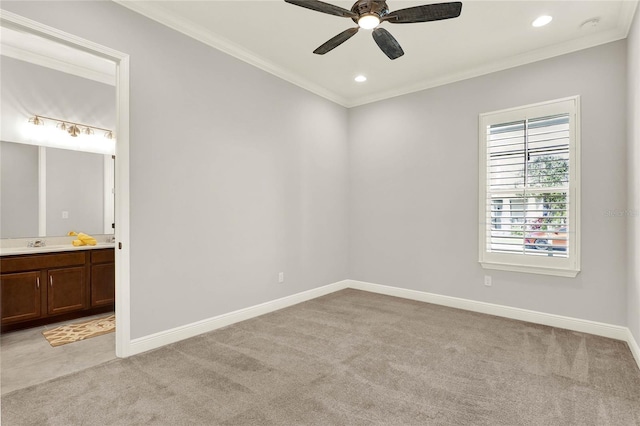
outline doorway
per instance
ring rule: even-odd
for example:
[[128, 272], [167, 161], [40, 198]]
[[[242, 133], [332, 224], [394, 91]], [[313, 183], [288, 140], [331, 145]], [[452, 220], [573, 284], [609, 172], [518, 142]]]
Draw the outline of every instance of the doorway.
[[[116, 316], [115, 353], [117, 357], [126, 357], [130, 355], [130, 295], [129, 272], [130, 268], [129, 251], [129, 61], [129, 55], [78, 37], [7, 11], [0, 10], [0, 27], [28, 35], [35, 41], [33, 49], [46, 49], [52, 42], [111, 62], [115, 68], [114, 79], [116, 93], [115, 154], [119, 160], [115, 164], [115, 194], [114, 198], [115, 210], [115, 278], [116, 296], [115, 308]], [[78, 64], [70, 63], [71, 67]], [[39, 56], [34, 52], [33, 57]]]

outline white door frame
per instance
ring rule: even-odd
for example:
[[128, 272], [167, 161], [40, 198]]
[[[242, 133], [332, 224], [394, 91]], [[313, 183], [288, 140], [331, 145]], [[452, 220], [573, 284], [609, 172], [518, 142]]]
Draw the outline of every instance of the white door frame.
[[117, 158], [115, 174], [115, 221], [117, 225], [115, 230], [116, 244], [115, 254], [116, 272], [116, 357], [128, 357], [130, 353], [130, 258], [129, 241], [130, 229], [129, 206], [129, 55], [92, 42], [7, 11], [0, 9], [0, 26], [15, 29], [66, 45], [70, 47], [96, 55], [114, 62], [116, 66], [116, 104], [117, 111], [116, 132], [116, 154]]

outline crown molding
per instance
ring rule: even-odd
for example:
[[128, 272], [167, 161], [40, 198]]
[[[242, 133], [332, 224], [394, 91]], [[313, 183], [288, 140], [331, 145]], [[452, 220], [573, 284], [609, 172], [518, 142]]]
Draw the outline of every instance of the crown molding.
[[116, 65], [129, 56], [118, 51], [87, 40], [5, 10], [0, 9], [0, 26], [8, 29], [35, 35], [49, 42], [55, 42], [79, 51], [91, 54], [114, 63], [113, 75], [102, 71], [55, 58], [49, 55], [45, 55], [4, 43], [2, 43], [2, 50], [1, 54], [41, 65], [97, 81], [105, 82], [115, 86], [116, 82]]
[[394, 90], [382, 92], [375, 95], [357, 98], [347, 104], [347, 108], [355, 107], [428, 89], [501, 71], [563, 55], [623, 39], [627, 37], [627, 32], [618, 27], [607, 31], [576, 39], [512, 56], [503, 60], [486, 63], [474, 68], [442, 77], [424, 81], [418, 84], [404, 86]]
[[95, 81], [113, 86], [116, 84], [115, 69], [114, 74], [110, 74], [55, 58], [51, 56], [39, 54], [19, 47], [3, 44], [1, 54], [8, 57], [59, 71]]
[[116, 3], [131, 10], [177, 31], [249, 64], [324, 98], [345, 107], [348, 103], [347, 99], [337, 94], [284, 69], [239, 46], [231, 41], [187, 20], [174, 16], [152, 2], [144, 2], [138, 1], [134, 2], [123, 0], [112, 0]]
[[268, 61], [227, 39], [217, 35], [205, 28], [171, 14], [153, 2], [112, 0], [116, 3], [131, 10], [232, 56], [324, 98], [347, 108], [355, 107], [452, 83], [536, 62], [627, 38], [639, 0], [623, 0], [616, 28], [603, 32], [519, 54], [506, 59], [483, 64], [467, 70], [405, 86], [392, 90], [378, 93], [372, 96], [357, 97], [348, 99]]
[[624, 0], [622, 4], [619, 16], [618, 26], [624, 33], [624, 38], [626, 38], [630, 32], [634, 17], [637, 12], [639, 0]]

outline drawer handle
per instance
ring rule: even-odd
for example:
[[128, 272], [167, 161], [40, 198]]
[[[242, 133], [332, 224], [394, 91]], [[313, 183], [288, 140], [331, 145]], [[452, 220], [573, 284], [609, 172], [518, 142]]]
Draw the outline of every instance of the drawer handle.
[[53, 276], [50, 276], [49, 279], [50, 283], [50, 287], [53, 287]]
[[36, 287], [39, 291], [40, 287], [40, 279], [39, 275], [36, 279]]

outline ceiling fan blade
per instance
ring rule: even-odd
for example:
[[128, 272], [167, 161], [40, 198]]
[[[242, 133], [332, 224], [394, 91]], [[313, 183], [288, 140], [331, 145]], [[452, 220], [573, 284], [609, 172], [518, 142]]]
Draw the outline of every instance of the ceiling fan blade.
[[381, 21], [386, 21], [390, 23], [413, 23], [433, 21], [455, 18], [459, 16], [461, 12], [462, 6], [462, 2], [452, 2], [448, 3], [441, 3], [425, 5], [407, 8], [391, 12], [382, 18]]
[[396, 59], [405, 54], [401, 47], [397, 41], [387, 30], [383, 28], [378, 27], [373, 30], [372, 34], [375, 41], [382, 51], [392, 60]]
[[316, 54], [322, 55], [332, 50], [349, 39], [359, 31], [359, 27], [355, 27], [346, 30], [337, 35], [326, 42], [312, 52]]
[[353, 18], [358, 16], [357, 14], [349, 10], [331, 4], [316, 0], [285, 0], [285, 2], [302, 7], [316, 11], [342, 17]]

